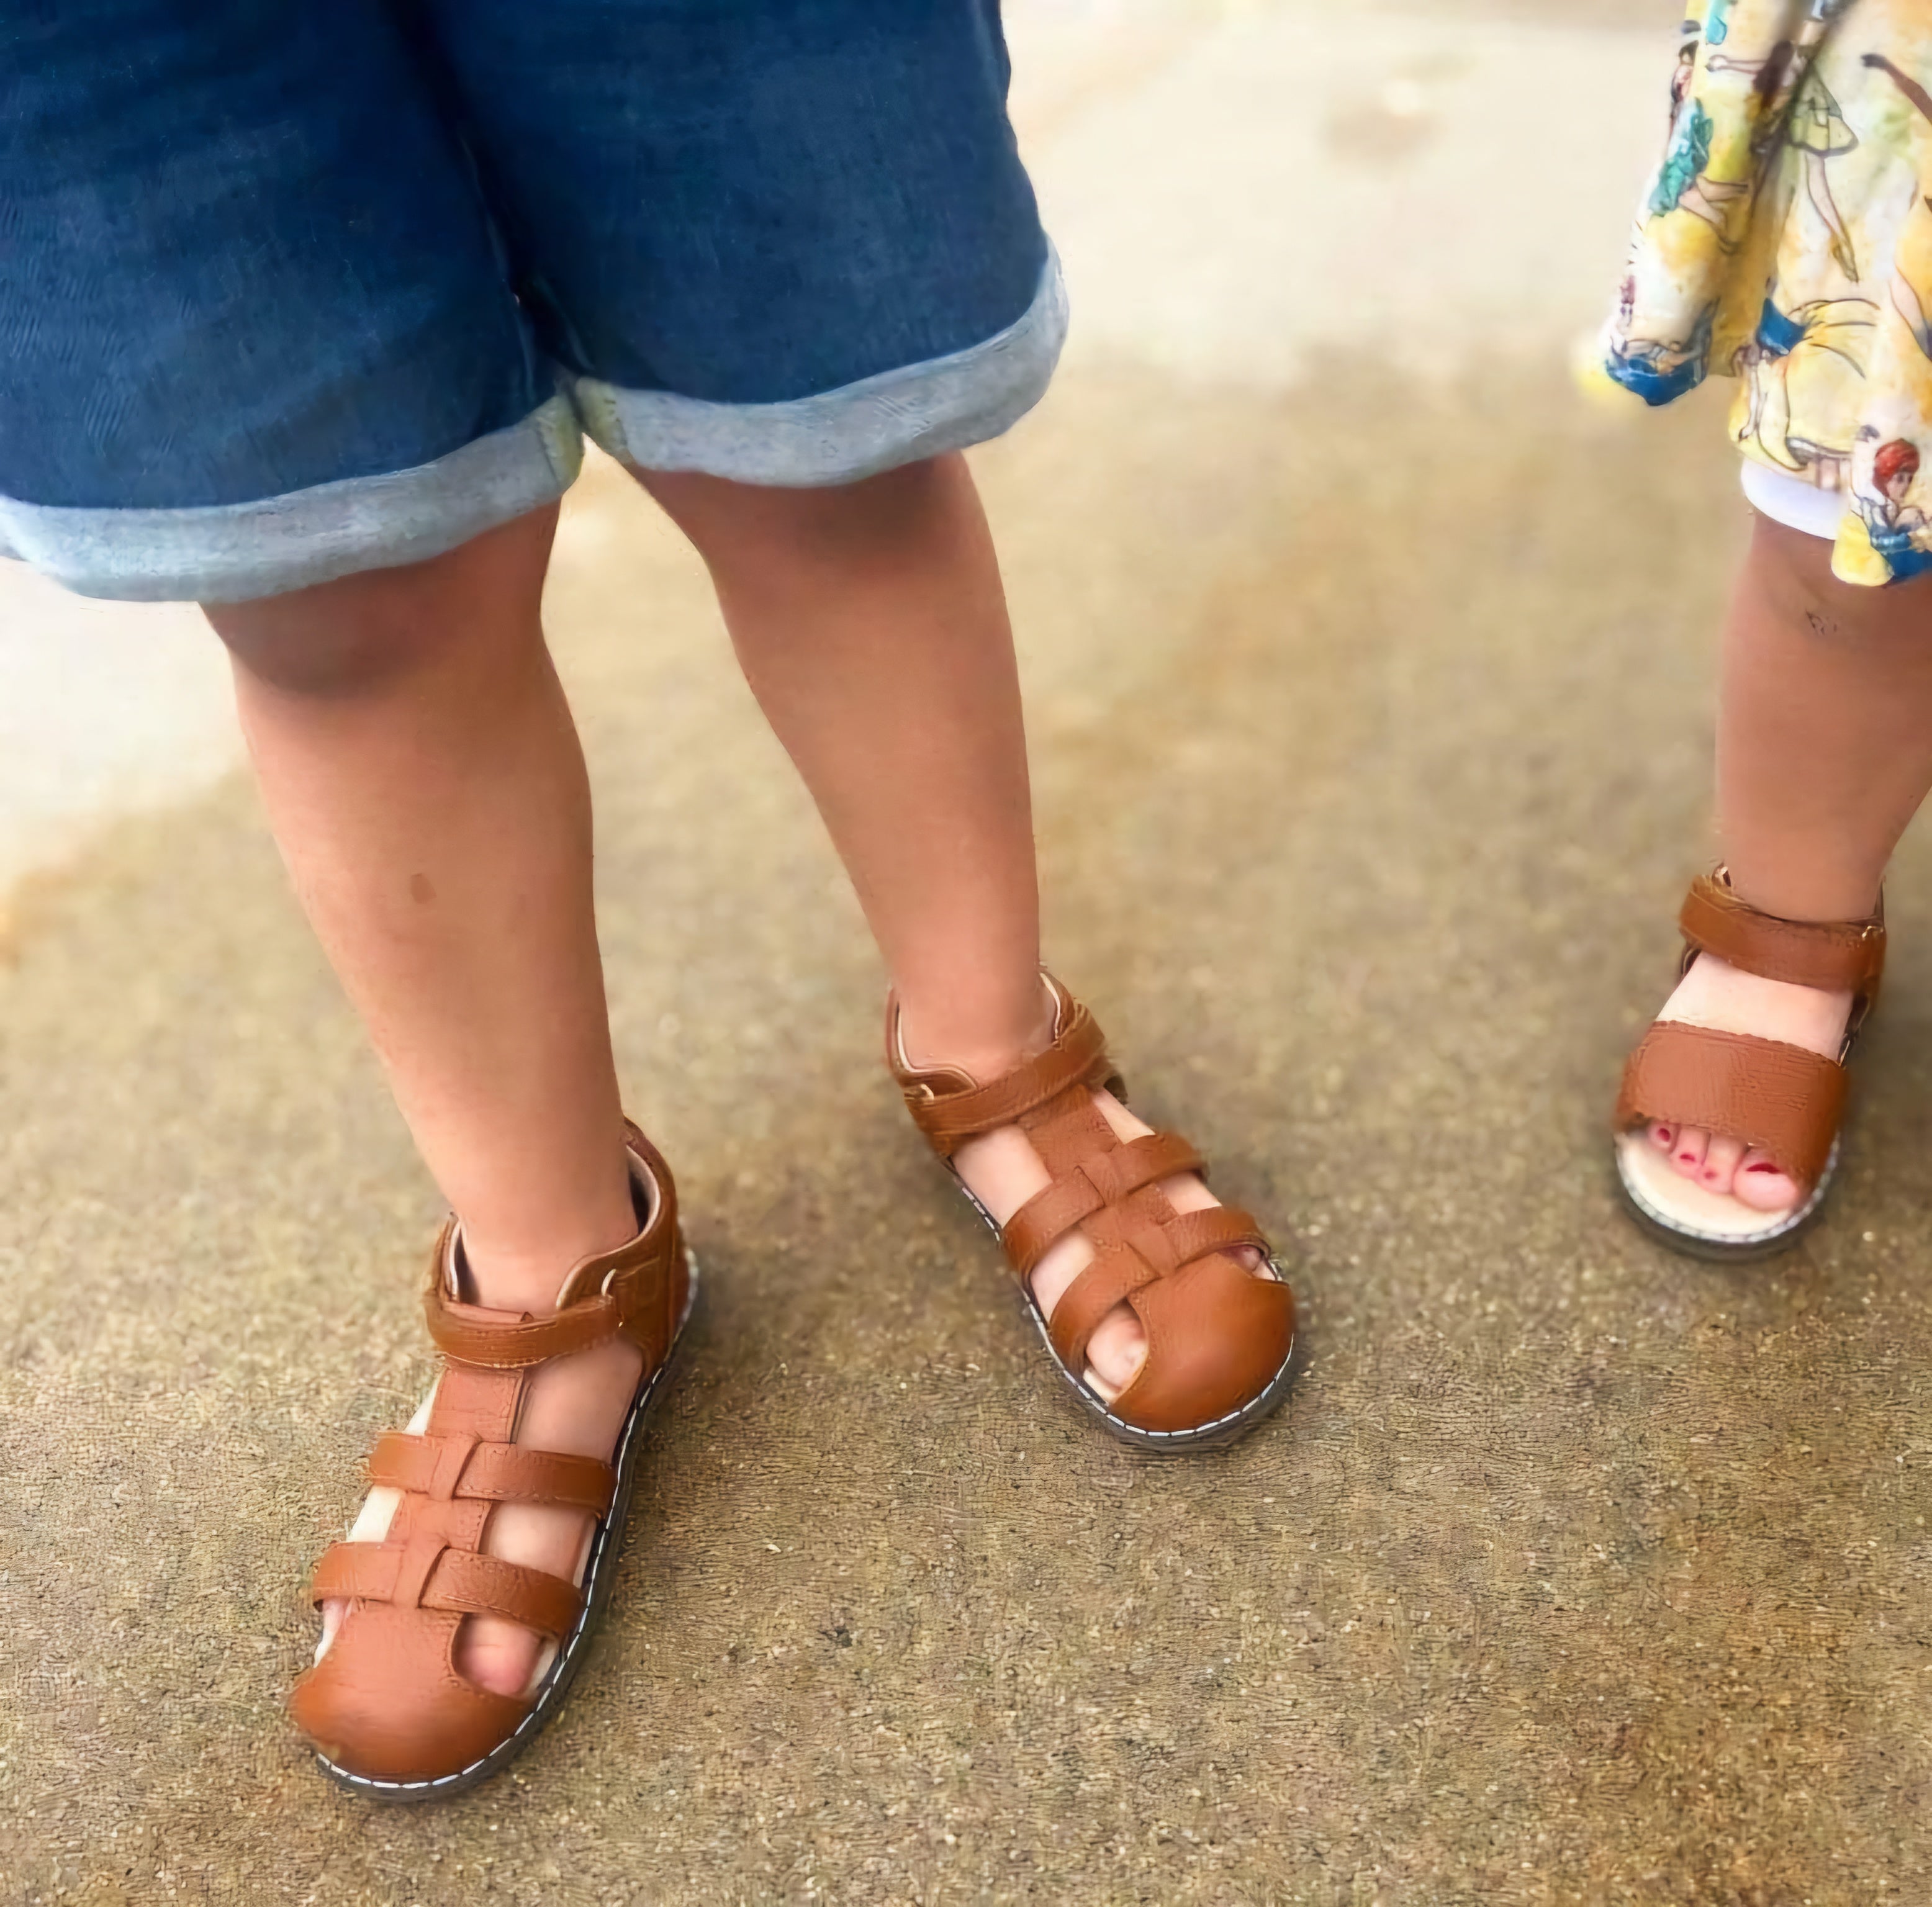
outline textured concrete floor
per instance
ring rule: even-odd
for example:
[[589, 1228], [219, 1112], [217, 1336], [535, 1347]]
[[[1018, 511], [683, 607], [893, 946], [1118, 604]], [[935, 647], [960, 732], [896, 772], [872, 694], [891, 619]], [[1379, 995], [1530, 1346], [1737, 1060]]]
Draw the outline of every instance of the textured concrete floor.
[[[676, 1162], [710, 1288], [686, 1375], [655, 1435], [614, 1620], [565, 1718], [495, 1787], [436, 1811], [376, 1812], [320, 1782], [279, 1708], [313, 1641], [298, 1585], [354, 1507], [358, 1458], [416, 1400], [428, 1370], [413, 1296], [436, 1209], [242, 787], [112, 829], [82, 861], [12, 898], [0, 986], [0, 1903], [353, 1904], [674, 1903], [1706, 1903], [1781, 1907], [1928, 1899], [1927, 1393], [1932, 1328], [1922, 1276], [1932, 1167], [1932, 847], [1910, 841], [1893, 886], [1894, 979], [1868, 1048], [1848, 1171], [1828, 1221], [1799, 1255], [1745, 1273], [1691, 1267], [1636, 1238], [1612, 1207], [1601, 1126], [1623, 1052], [1666, 985], [1676, 893], [1706, 853], [1711, 629], [1742, 516], [1710, 403], [1651, 420], [1592, 412], [1552, 369], [1442, 388], [1347, 364], [1300, 396], [1108, 370], [1093, 355], [980, 468], [1006, 559], [1029, 682], [1053, 958], [1112, 1030], [1141, 1102], [1212, 1150], [1222, 1189], [1274, 1223], [1306, 1304], [1306, 1369], [1279, 1419], [1231, 1453], [1174, 1465], [1099, 1441], [1058, 1393], [985, 1238], [912, 1137], [874, 1061], [877, 967], [829, 853], [730, 667], [698, 567], [608, 467], [572, 499], [550, 610], [598, 783], [605, 945], [630, 1099]], [[1611, 25], [1633, 9], [1596, 0], [1561, 10]]]
[[[424, 1380], [412, 1291], [434, 1208], [351, 1021], [298, 921], [246, 791], [123, 828], [70, 876], [26, 897], [0, 985], [0, 1462], [1, 1897], [13, 1901], [556, 1902], [1832, 1903], [1926, 1898], [1927, 1377], [1932, 867], [1915, 844], [1894, 887], [1897, 983], [1869, 1051], [1850, 1168], [1830, 1219], [1801, 1255], [1749, 1273], [1700, 1270], [1640, 1242], [1612, 1210], [1600, 1125], [1622, 1052], [1665, 982], [1675, 890], [1704, 853], [1709, 628], [1740, 515], [1709, 407], [1634, 424], [1590, 414], [1561, 385], [1420, 403], [1368, 377], [1270, 406], [1077, 379], [981, 466], [1026, 638], [1054, 958], [1113, 1028], [1143, 1101], [1212, 1149], [1224, 1188], [1279, 1228], [1307, 1306], [1306, 1371], [1279, 1420], [1230, 1454], [1174, 1465], [1097, 1440], [1058, 1394], [982, 1236], [913, 1139], [872, 1057], [877, 971], [830, 857], [730, 667], [694, 565], [608, 469], [573, 504], [550, 607], [598, 783], [606, 947], [632, 1102], [676, 1159], [712, 1287], [688, 1374], [655, 1440], [613, 1623], [568, 1714], [505, 1782], [439, 1810], [376, 1813], [318, 1780], [278, 1708], [311, 1642], [298, 1584], [353, 1507], [356, 1459]], [[1400, 520], [1379, 506], [1394, 466], [1430, 502]]]

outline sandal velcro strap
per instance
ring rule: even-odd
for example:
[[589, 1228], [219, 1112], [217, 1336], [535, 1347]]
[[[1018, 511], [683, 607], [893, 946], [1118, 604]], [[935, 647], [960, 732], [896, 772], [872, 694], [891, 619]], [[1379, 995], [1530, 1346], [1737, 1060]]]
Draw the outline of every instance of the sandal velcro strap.
[[495, 1369], [524, 1369], [587, 1349], [620, 1334], [624, 1323], [617, 1299], [606, 1292], [585, 1300], [548, 1316], [500, 1320], [476, 1316], [473, 1308], [452, 1304], [439, 1270], [435, 1271], [424, 1297], [424, 1312], [430, 1335], [439, 1349], [454, 1362]]
[[908, 1083], [902, 1090], [911, 1117], [937, 1150], [948, 1157], [969, 1138], [1014, 1123], [1074, 1087], [1102, 1084], [1112, 1074], [1103, 1033], [1084, 1006], [1071, 1001], [1063, 1024], [1049, 1048], [992, 1083], [939, 1096], [923, 1082]]
[[1781, 1042], [1673, 1021], [1654, 1022], [1627, 1065], [1615, 1117], [1617, 1131], [1654, 1122], [1724, 1134], [1765, 1152], [1780, 1170], [1807, 1188], [1816, 1183], [1830, 1156], [1844, 1108], [1848, 1078], [1842, 1065], [1807, 1049]]
[[547, 1315], [495, 1316], [455, 1300], [461, 1279], [461, 1240], [454, 1219], [446, 1225], [434, 1256], [424, 1302], [428, 1330], [440, 1351], [456, 1363], [502, 1372], [526, 1369], [622, 1336], [644, 1351], [647, 1369], [655, 1369], [668, 1349], [687, 1292], [674, 1189], [664, 1162], [636, 1127], [626, 1122], [626, 1136], [640, 1224], [638, 1236], [616, 1249], [580, 1260], [566, 1278], [556, 1311]]
[[1852, 992], [1868, 1006], [1876, 998], [1885, 962], [1886, 933], [1881, 913], [1861, 921], [1814, 922], [1786, 920], [1758, 911], [1742, 899], [1723, 879], [1706, 875], [1694, 882], [1679, 914], [1679, 925], [1688, 943], [1742, 971], [1772, 980], [1826, 991]]
[[551, 1638], [562, 1638], [574, 1626], [583, 1604], [576, 1585], [546, 1573], [448, 1545], [440, 1537], [419, 1536], [404, 1544], [341, 1542], [331, 1546], [317, 1566], [309, 1589], [311, 1602], [352, 1599], [456, 1614], [492, 1615], [520, 1624]]
[[517, 1501], [577, 1508], [601, 1516], [607, 1513], [614, 1495], [616, 1474], [610, 1465], [598, 1459], [479, 1441], [465, 1435], [424, 1435], [392, 1432], [380, 1436], [367, 1465], [371, 1483], [418, 1493], [442, 1502], [454, 1498], [496, 1501]]

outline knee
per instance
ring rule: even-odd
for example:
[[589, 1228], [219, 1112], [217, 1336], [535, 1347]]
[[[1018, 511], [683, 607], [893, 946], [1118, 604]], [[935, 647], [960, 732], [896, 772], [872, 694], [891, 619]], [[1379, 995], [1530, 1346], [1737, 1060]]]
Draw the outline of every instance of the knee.
[[242, 673], [284, 694], [338, 700], [375, 691], [398, 678], [419, 670], [434, 654], [441, 638], [436, 626], [417, 613], [411, 591], [358, 577], [254, 601], [205, 607], [204, 613]]
[[280, 595], [243, 603], [204, 605], [204, 613], [242, 673], [281, 694], [336, 700], [379, 694], [399, 682], [458, 664], [479, 662], [491, 652], [541, 652], [540, 595], [555, 513], [552, 511], [502, 526], [442, 555], [411, 565], [362, 572]]
[[849, 578], [855, 571], [912, 561], [972, 502], [973, 484], [963, 457], [950, 452], [845, 484], [808, 490], [755, 486], [696, 473], [633, 471], [638, 481], [676, 522], [719, 579], [776, 583], [779, 578], [835, 570]]

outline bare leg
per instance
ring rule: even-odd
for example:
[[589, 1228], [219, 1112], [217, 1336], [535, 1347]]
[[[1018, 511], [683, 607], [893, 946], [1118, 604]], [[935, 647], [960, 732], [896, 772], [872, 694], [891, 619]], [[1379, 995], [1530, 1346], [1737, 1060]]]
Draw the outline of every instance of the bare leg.
[[[752, 488], [703, 476], [643, 473], [640, 478], [691, 538], [709, 565], [739, 659], [763, 709], [809, 787], [854, 883], [899, 995], [911, 1057], [991, 1079], [1044, 1047], [1051, 1034], [1040, 967], [1037, 888], [1022, 709], [1010, 628], [992, 544], [963, 458], [948, 456], [841, 489], [812, 491]], [[1024, 1135], [1011, 1127], [976, 1140], [958, 1155], [962, 1175], [1002, 1221], [1048, 1180]], [[1124, 1305], [1104, 1321], [1088, 1351], [1094, 1372], [1112, 1389], [1125, 1384], [1145, 1353], [1139, 1321]], [[1034, 1273], [1034, 1292], [1048, 1311], [1090, 1256], [1078, 1238], [1064, 1240]], [[1192, 1175], [1166, 1186], [1181, 1210], [1216, 1202]], [[1126, 1136], [1148, 1130], [1108, 1095], [1101, 1109]]]
[[[1932, 594], [1922, 583], [1880, 590], [1844, 585], [1831, 575], [1828, 544], [1760, 517], [1733, 601], [1724, 640], [1718, 749], [1718, 817], [1721, 850], [1740, 895], [1763, 912], [1796, 920], [1850, 919], [1870, 913], [1898, 839], [1932, 787]], [[1850, 997], [1759, 979], [1703, 955], [1687, 974], [1660, 1017], [1779, 1039], [1834, 1057], [1843, 1039]], [[1783, 1210], [1798, 1199], [1798, 1186], [1733, 1137], [1657, 1126], [1652, 1136], [1685, 1174], [1762, 1210]]]
[[[544, 643], [538, 608], [556, 513], [524, 517], [435, 560], [206, 612], [232, 657], [240, 712], [270, 820], [302, 903], [376, 1045], [417, 1145], [464, 1228], [478, 1301], [508, 1309], [547, 1312], [572, 1265], [634, 1235], [592, 904], [590, 805], [576, 733]], [[519, 1440], [545, 1448], [608, 1456], [640, 1369], [633, 1348], [615, 1344], [547, 1367], [534, 1379]], [[554, 1574], [572, 1573], [586, 1524], [577, 1513], [506, 1504], [491, 1518], [486, 1549]], [[532, 1632], [495, 1619], [472, 1618], [464, 1634], [466, 1672], [508, 1693], [526, 1685], [538, 1648]]]
[[809, 490], [752, 487], [701, 476], [650, 473], [642, 481], [706, 557], [740, 661], [760, 706], [809, 787], [841, 854], [919, 1039], [971, 1069], [1004, 1068], [1042, 1030], [1039, 916], [1027, 763], [1017, 672], [996, 559], [964, 460], [950, 457], [844, 488]]

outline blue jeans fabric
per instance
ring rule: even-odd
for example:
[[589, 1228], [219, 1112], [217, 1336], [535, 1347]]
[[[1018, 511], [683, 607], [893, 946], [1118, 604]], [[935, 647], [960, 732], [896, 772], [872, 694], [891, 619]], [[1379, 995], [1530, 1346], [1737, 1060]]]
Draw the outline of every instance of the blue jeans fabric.
[[579, 426], [631, 462], [779, 484], [836, 484], [997, 433], [1039, 397], [1064, 334], [1064, 295], [1004, 112], [1006, 67], [995, 0], [0, 0], [0, 544], [89, 594], [213, 599], [257, 595], [434, 553], [561, 493], [577, 469]]

